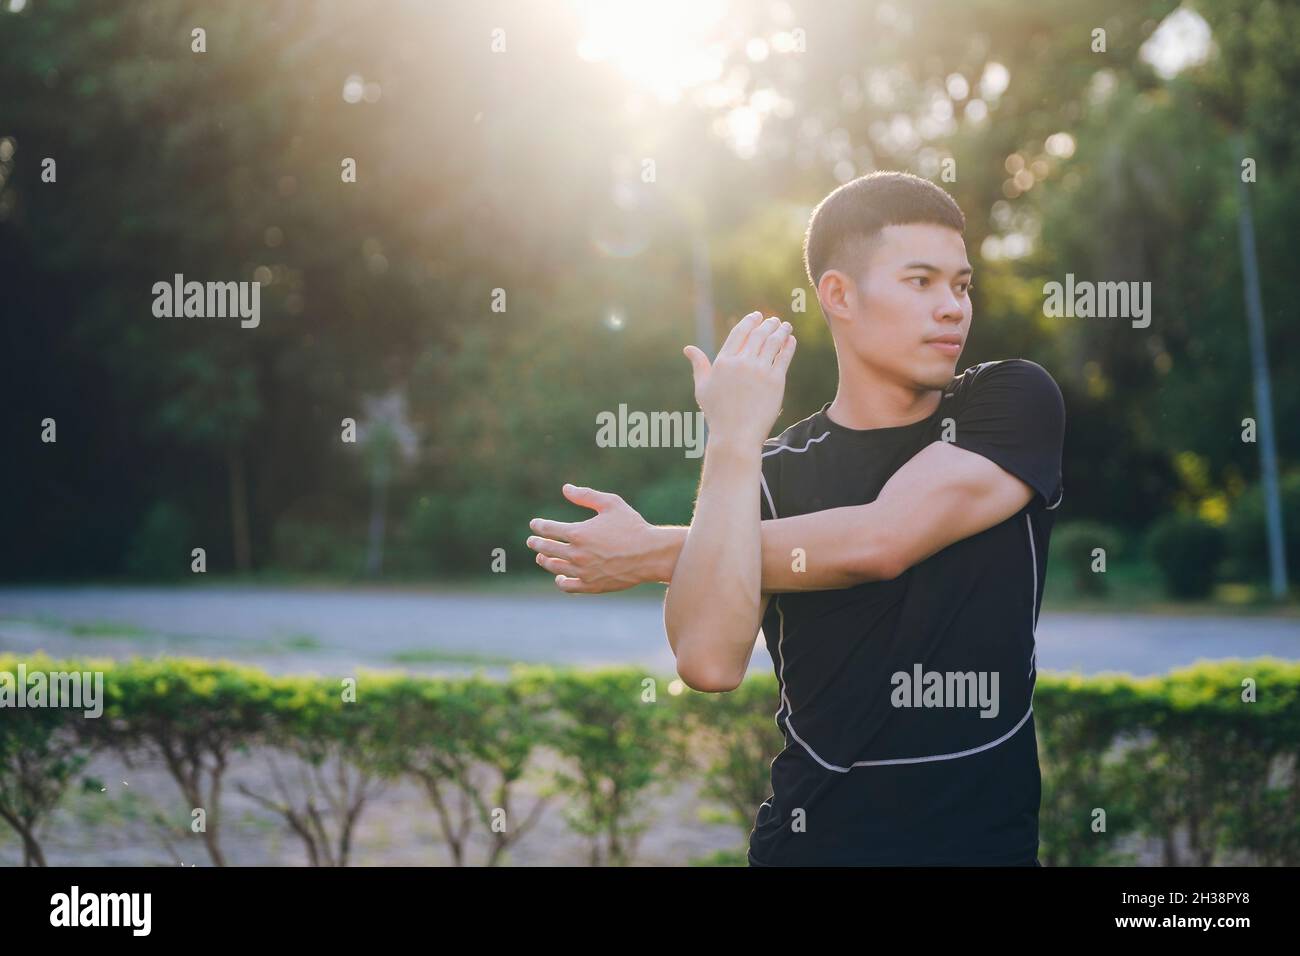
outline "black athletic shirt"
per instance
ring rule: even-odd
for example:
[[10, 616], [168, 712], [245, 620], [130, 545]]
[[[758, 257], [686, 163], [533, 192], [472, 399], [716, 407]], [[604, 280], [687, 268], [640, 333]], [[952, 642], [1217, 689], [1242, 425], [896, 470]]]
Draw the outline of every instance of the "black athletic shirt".
[[974, 366], [952, 379], [932, 417], [906, 426], [857, 430], [830, 421], [827, 406], [765, 443], [762, 464], [762, 518], [785, 517], [873, 501], [891, 475], [928, 444], [942, 439], [984, 456], [1037, 492], [1021, 512], [985, 531], [951, 545], [895, 578], [837, 590], [773, 595], [761, 624], [781, 691], [776, 720], [786, 744], [771, 766], [772, 794], [758, 809], [748, 851], [750, 865], [1031, 865], [1037, 857], [1041, 784], [1031, 703], [1036, 674], [1034, 630], [1041, 600], [1052, 518], [1062, 499], [1061, 464], [1065, 411], [1059, 388], [1042, 366], [1013, 358]]

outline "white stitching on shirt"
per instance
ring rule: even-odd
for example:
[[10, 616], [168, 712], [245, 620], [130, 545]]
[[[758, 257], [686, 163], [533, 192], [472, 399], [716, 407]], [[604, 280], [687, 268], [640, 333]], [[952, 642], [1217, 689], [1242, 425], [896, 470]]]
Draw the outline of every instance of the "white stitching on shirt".
[[820, 442], [832, 434], [829, 430], [822, 435], [813, 439], [809, 439], [807, 443], [801, 448], [796, 448], [786, 445], [779, 445], [770, 450], [763, 452], [761, 457], [767, 457], [783, 450], [788, 450], [794, 453], [799, 453], [806, 452], [812, 444]]
[[[1031, 592], [1031, 629], [1032, 651], [1030, 661], [1029, 677], [1033, 675], [1035, 669], [1036, 651], [1036, 635], [1038, 590], [1036, 552], [1033, 535], [1033, 527], [1031, 515], [1025, 514], [1028, 529], [1033, 586]], [[1033, 692], [1031, 689], [1031, 710]]]
[[776, 510], [765, 476], [760, 469], [760, 477], [761, 487], [769, 508], [769, 510], [773, 518], [779, 517]]

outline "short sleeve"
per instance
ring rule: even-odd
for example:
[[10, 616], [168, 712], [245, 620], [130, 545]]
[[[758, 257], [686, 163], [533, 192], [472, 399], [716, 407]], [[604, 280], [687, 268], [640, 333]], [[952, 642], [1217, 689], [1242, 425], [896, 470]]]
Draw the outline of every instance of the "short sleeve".
[[968, 392], [956, 417], [954, 445], [985, 457], [1026, 483], [1041, 496], [1043, 506], [1053, 507], [1061, 490], [1061, 470], [1065, 417], [1063, 398], [1057, 384], [1048, 372], [1038, 364], [1021, 358], [992, 363], [979, 369], [968, 387]]

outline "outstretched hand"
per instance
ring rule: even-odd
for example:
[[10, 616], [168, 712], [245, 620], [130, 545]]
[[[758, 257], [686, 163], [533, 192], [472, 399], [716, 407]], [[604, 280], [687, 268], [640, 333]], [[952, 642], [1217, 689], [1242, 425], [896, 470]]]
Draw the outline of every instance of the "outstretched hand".
[[569, 501], [597, 512], [594, 516], [580, 522], [561, 522], [538, 518], [532, 520], [529, 527], [536, 533], [525, 541], [537, 554], [537, 565], [554, 574], [557, 587], [569, 593], [608, 593], [659, 580], [657, 558], [660, 550], [655, 528], [617, 494], [564, 484], [562, 492]]

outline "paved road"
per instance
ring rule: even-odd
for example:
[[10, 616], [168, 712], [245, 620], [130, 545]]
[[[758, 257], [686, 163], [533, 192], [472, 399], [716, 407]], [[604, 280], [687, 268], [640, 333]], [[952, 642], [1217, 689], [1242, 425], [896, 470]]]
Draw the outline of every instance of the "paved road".
[[[167, 653], [246, 661], [273, 672], [353, 673], [358, 667], [390, 667], [422, 672], [455, 672], [482, 666], [497, 674], [511, 661], [588, 665], [634, 662], [654, 673], [672, 673], [673, 661], [663, 632], [660, 599], [653, 596], [508, 595], [221, 587], [223, 588], [0, 588], [0, 651], [27, 652], [41, 648], [54, 655], [123, 657]], [[1300, 661], [1300, 619], [1272, 617], [1190, 617], [1043, 613], [1038, 626], [1038, 664], [1043, 671], [1159, 673], [1205, 658], [1273, 656]], [[750, 667], [770, 670], [771, 661], [760, 644]]]

